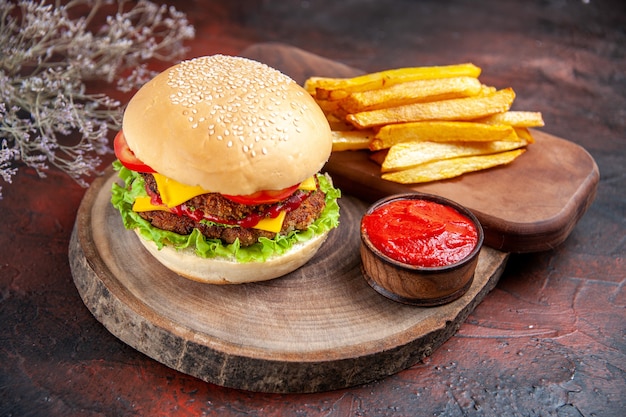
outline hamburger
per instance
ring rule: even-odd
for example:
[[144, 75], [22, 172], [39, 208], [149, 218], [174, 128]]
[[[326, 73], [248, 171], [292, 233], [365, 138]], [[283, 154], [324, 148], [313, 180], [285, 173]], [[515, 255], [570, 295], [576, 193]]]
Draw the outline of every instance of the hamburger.
[[330, 156], [332, 145], [331, 131], [325, 116], [308, 92], [286, 75], [264, 64], [244, 58], [221, 55], [214, 55], [184, 61], [167, 69], [140, 88], [128, 103], [123, 115], [122, 128], [115, 137], [114, 146], [117, 159], [113, 164], [121, 180], [113, 185], [112, 204], [119, 210], [125, 227], [135, 232], [146, 249], [165, 266], [180, 275], [198, 281], [217, 284], [262, 281], [285, 275], [301, 266], [313, 257], [331, 230], [338, 225], [340, 192], [333, 187], [329, 175], [319, 173]]

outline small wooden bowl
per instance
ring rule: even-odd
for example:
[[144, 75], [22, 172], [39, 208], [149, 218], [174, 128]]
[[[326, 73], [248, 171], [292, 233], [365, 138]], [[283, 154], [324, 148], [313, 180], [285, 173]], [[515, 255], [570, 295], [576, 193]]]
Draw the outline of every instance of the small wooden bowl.
[[[361, 220], [361, 243], [360, 250], [362, 262], [362, 272], [370, 286], [385, 297], [401, 303], [425, 307], [442, 305], [453, 301], [461, 297], [470, 287], [473, 281], [474, 274], [484, 237], [484, 232], [477, 218], [466, 208], [450, 200], [438, 196], [421, 193], [406, 193], [392, 196], [379, 200], [370, 207]], [[411, 265], [394, 259], [381, 252], [372, 242], [364, 229], [363, 219], [379, 207], [396, 200], [408, 200], [425, 200], [451, 207], [471, 221], [475, 225], [477, 232], [477, 242], [472, 251], [464, 258], [457, 262], [443, 266], [428, 267]]]

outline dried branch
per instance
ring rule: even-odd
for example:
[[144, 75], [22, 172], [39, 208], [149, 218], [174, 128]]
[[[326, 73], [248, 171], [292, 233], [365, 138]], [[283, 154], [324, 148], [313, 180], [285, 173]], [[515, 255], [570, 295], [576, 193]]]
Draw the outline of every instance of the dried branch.
[[184, 53], [183, 41], [194, 37], [194, 29], [183, 14], [172, 7], [160, 6], [146, 0], [136, 2], [104, 0], [73, 0], [63, 4], [58, 0], [54, 5], [43, 1], [18, 1], [0, 0], [0, 177], [9, 184], [21, 165], [32, 166], [42, 178], [50, 166], [55, 166], [69, 175], [81, 185], [87, 186], [86, 178], [97, 173], [101, 161], [99, 156], [110, 152], [108, 133], [110, 129], [118, 130], [121, 124], [121, 103], [105, 95], [87, 92], [86, 82], [97, 80], [115, 84], [118, 90], [128, 92], [136, 89], [155, 75], [146, 64], [151, 60], [177, 61]]

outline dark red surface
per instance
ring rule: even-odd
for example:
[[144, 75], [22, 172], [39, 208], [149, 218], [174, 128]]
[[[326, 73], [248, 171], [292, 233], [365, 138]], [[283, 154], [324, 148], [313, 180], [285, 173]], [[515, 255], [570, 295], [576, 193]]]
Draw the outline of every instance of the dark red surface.
[[198, 32], [189, 56], [221, 52], [235, 54], [250, 44], [267, 41], [282, 41], [367, 71], [409, 65], [443, 64], [470, 61], [483, 68], [482, 81], [499, 87], [512, 86], [517, 93], [515, 105], [520, 109], [542, 111], [547, 132], [573, 141], [589, 150], [602, 172], [596, 200], [565, 242], [553, 251], [512, 256], [500, 282], [463, 324], [458, 333], [422, 363], [379, 382], [345, 390], [306, 395], [258, 394], [217, 387], [173, 371], [133, 350], [108, 333], [83, 306], [71, 278], [66, 251], [76, 212], [85, 190], [54, 170], [43, 180], [32, 171], [23, 168], [12, 184], [2, 184], [4, 197], [0, 204], [0, 416], [95, 416], [108, 415], [331, 416], [496, 415], [621, 416], [626, 408], [626, 201], [625, 197], [626, 133], [626, 7], [622, 1], [407, 1], [291, 1], [272, 2], [175, 2], [194, 22]]

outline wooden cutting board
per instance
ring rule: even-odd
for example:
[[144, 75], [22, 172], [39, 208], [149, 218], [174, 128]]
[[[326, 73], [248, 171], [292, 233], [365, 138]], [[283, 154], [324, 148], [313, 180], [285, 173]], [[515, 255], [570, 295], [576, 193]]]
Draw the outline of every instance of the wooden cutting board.
[[[507, 252], [528, 252], [548, 250], [557, 246], [565, 240], [594, 199], [599, 179], [598, 167], [592, 157], [579, 145], [537, 130], [532, 130], [536, 142], [528, 147], [528, 151], [510, 165], [465, 175], [454, 179], [418, 185], [402, 185], [381, 179], [379, 166], [370, 161], [366, 151], [334, 153], [326, 167], [336, 183], [344, 192], [370, 202], [391, 194], [413, 191], [418, 191], [435, 194], [454, 200], [470, 209], [480, 220], [485, 231], [485, 245]], [[242, 55], [265, 63], [283, 71], [302, 84], [309, 77], [314, 75], [348, 77], [362, 72], [293, 47], [279, 44], [257, 44], [244, 50]]]
[[366, 207], [364, 202], [349, 196], [342, 197], [340, 226], [331, 232], [328, 239], [313, 259], [303, 267], [281, 278], [259, 283], [220, 286], [203, 284], [180, 277], [166, 269], [145, 250], [134, 233], [124, 228], [119, 213], [110, 203], [112, 185], [117, 176], [109, 171], [107, 176], [97, 179], [86, 193], [79, 209], [69, 248], [69, 258], [74, 282], [85, 304], [95, 317], [116, 337], [146, 355], [176, 370], [222, 386], [262, 392], [313, 392], [343, 388], [379, 379], [409, 367], [428, 355], [454, 334], [465, 319], [496, 284], [504, 268], [508, 254], [488, 248], [481, 251], [473, 283], [465, 295], [453, 302], [440, 307], [422, 308], [397, 303], [380, 295], [369, 286], [361, 273], [359, 224]]

